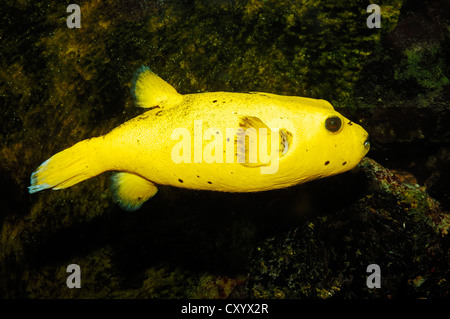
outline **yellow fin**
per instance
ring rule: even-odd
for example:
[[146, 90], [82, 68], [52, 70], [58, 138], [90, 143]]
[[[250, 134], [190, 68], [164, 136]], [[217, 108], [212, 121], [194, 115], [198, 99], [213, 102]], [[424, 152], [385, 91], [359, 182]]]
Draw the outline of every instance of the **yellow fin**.
[[122, 208], [129, 211], [133, 211], [139, 209], [143, 204], [146, 201], [155, 195], [158, 189], [155, 184], [144, 178], [132, 173], [121, 172], [113, 174], [111, 178], [113, 183], [111, 187], [114, 199]]
[[[272, 136], [279, 136], [279, 144], [278, 149], [280, 158], [286, 155], [292, 142], [292, 133], [283, 128], [278, 130], [278, 135], [257, 117], [250, 116], [240, 117], [239, 125], [241, 129], [237, 131], [236, 143], [237, 145], [237, 162], [248, 167], [257, 167], [270, 165], [271, 158], [273, 158], [273, 154], [271, 154], [272, 146], [271, 140]], [[267, 157], [265, 161], [260, 157], [261, 153], [260, 148], [264, 146], [264, 143], [266, 152], [262, 151], [262, 153]], [[266, 129], [267, 135], [261, 134], [261, 128]]]
[[289, 149], [292, 144], [293, 137], [291, 132], [287, 131], [287, 130], [283, 128], [279, 130], [280, 139], [279, 152], [280, 157], [282, 157], [286, 155], [289, 150]]
[[31, 184], [28, 188], [30, 193], [35, 193], [47, 189], [51, 189], [58, 190], [70, 187], [80, 182], [102, 173], [105, 170], [98, 158], [98, 153], [95, 147], [97, 139], [88, 139], [80, 142], [71, 147], [56, 154], [41, 164], [31, 175]]
[[172, 107], [177, 105], [182, 101], [183, 97], [170, 85], [153, 72], [147, 67], [144, 66], [140, 68], [135, 76], [134, 82], [132, 86], [132, 92], [135, 98], [137, 106], [145, 108], [160, 107], [160, 108], [167, 107]]

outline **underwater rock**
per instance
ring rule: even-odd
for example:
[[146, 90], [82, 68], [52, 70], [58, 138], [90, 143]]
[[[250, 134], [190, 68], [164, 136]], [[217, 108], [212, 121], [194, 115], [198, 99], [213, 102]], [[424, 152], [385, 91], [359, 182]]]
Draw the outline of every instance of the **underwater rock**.
[[[360, 165], [360, 174], [364, 177], [360, 186], [365, 190], [360, 199], [337, 211], [330, 210], [307, 218], [302, 225], [264, 240], [259, 244], [252, 257], [247, 286], [248, 295], [255, 298], [392, 298], [402, 297], [427, 298], [448, 296], [450, 291], [449, 243], [450, 215], [442, 211], [438, 203], [423, 191], [417, 188], [401, 184], [389, 170], [384, 168], [371, 159], [365, 158]], [[381, 289], [369, 289], [365, 282], [370, 274], [365, 271], [370, 264], [377, 264], [381, 269]]]
[[450, 24], [450, 2], [445, 0], [431, 1], [411, 1], [404, 2], [396, 28], [382, 37], [379, 47], [369, 56], [356, 84], [354, 93], [356, 108], [355, 117], [359, 119], [370, 135], [372, 147], [370, 156], [386, 167], [407, 170], [413, 173], [421, 184], [433, 187], [432, 193], [438, 198], [446, 198], [444, 205], [448, 203], [449, 184], [442, 179], [446, 177], [441, 168], [447, 169], [440, 165], [426, 165], [426, 163], [436, 162], [435, 158], [440, 158], [439, 152], [448, 152], [450, 143], [450, 131], [447, 124], [450, 120], [450, 35], [448, 31]]
[[368, 58], [361, 72], [360, 77], [355, 87], [355, 93], [356, 101], [361, 107], [369, 109], [370, 117], [365, 118], [372, 137], [376, 145], [385, 145], [391, 143], [408, 143], [421, 141], [432, 142], [450, 142], [450, 132], [446, 124], [450, 116], [450, 109], [448, 101], [450, 94], [450, 82], [448, 78], [450, 71], [449, 63], [450, 49], [450, 36], [447, 30], [450, 25], [450, 2], [444, 1], [407, 1], [402, 8], [398, 23], [395, 29], [383, 37], [378, 48]]

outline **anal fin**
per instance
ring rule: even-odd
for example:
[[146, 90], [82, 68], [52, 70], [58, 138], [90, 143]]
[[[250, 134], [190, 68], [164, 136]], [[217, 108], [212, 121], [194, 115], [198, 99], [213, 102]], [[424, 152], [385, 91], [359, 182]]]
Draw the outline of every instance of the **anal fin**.
[[156, 194], [158, 189], [155, 184], [148, 180], [135, 174], [126, 172], [120, 172], [112, 175], [111, 179], [112, 181], [111, 189], [113, 193], [114, 200], [124, 209], [128, 211], [134, 211], [140, 208], [145, 202]]

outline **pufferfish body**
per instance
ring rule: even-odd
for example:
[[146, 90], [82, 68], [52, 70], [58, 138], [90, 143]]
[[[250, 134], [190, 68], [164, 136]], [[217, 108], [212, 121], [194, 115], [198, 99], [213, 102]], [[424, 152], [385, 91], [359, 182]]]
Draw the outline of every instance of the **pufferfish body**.
[[348, 171], [356, 166], [369, 150], [368, 134], [362, 127], [350, 121], [334, 110], [331, 104], [324, 100], [257, 92], [243, 93], [215, 92], [181, 95], [171, 86], [144, 66], [139, 72], [134, 82], [133, 89], [138, 106], [150, 109], [144, 113], [124, 123], [103, 136], [84, 140], [54, 155], [39, 166], [32, 174], [29, 192], [33, 193], [47, 189], [63, 189], [107, 171], [114, 171], [112, 189], [116, 201], [126, 210], [137, 210], [146, 201], [157, 193], [157, 185], [168, 185], [192, 189], [228, 192], [255, 192], [283, 188]]

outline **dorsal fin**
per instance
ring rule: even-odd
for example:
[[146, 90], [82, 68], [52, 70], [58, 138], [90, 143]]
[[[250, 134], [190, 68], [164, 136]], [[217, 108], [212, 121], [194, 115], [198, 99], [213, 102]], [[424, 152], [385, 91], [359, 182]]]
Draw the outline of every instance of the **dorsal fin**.
[[134, 96], [137, 106], [145, 108], [160, 107], [160, 108], [177, 106], [182, 101], [183, 97], [170, 85], [153, 72], [147, 67], [143, 65], [136, 73], [132, 85], [132, 93]]

